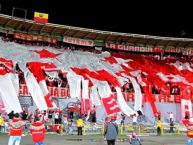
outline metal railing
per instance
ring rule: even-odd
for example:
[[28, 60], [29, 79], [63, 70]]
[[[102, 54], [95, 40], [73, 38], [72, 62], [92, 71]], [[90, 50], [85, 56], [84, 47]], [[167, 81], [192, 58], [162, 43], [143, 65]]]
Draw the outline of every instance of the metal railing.
[[[138, 134], [156, 134], [157, 132], [157, 128], [154, 126], [148, 126], [138, 125], [134, 126], [131, 124], [127, 124], [123, 125], [119, 125], [119, 134], [122, 135], [126, 135], [130, 134], [134, 131]], [[104, 125], [95, 123], [96, 124], [84, 124], [83, 129], [83, 135], [87, 135], [96, 134], [103, 135], [104, 133]], [[173, 126], [163, 125], [161, 128], [161, 135], [171, 134], [175, 134], [180, 135], [185, 133], [186, 129], [183, 125], [177, 126]], [[50, 133], [67, 134], [69, 128], [64, 124], [45, 124], [46, 129], [48, 134]], [[30, 129], [31, 123], [27, 123], [23, 131], [24, 134], [28, 134], [30, 133]], [[72, 134], [77, 134], [77, 127], [76, 125], [72, 125], [71, 127], [70, 125], [71, 133]], [[9, 131], [8, 126], [2, 126], [0, 132], [8, 133]], [[173, 128], [172, 130], [170, 129]]]

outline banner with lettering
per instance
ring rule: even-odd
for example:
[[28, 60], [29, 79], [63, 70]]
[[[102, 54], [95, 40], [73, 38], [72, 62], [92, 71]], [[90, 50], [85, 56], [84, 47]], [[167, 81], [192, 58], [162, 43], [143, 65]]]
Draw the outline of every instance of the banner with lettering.
[[109, 48], [119, 50], [129, 51], [136, 52], [146, 52], [159, 53], [163, 52], [176, 53], [181, 53], [181, 51], [183, 55], [185, 55], [192, 56], [193, 54], [193, 49], [189, 48], [187, 48], [183, 49], [183, 50], [179, 48], [171, 47], [164, 49], [160, 47], [151, 47], [137, 46], [133, 46], [122, 44], [114, 43], [110, 42], [106, 42], [105, 45], [106, 48]]
[[63, 42], [77, 45], [88, 46], [94, 46], [94, 41], [93, 40], [83, 39], [76, 38], [70, 37], [65, 36], [63, 39]]
[[[179, 95], [153, 95], [155, 100], [155, 102], [171, 103], [180, 104], [181, 102], [181, 98], [183, 98]], [[51, 87], [48, 87], [50, 93], [52, 97], [59, 98], [64, 98], [62, 99], [70, 98], [70, 93], [68, 88]], [[19, 94], [21, 98], [22, 95], [22, 97], [26, 96], [30, 96], [30, 93], [29, 93], [26, 85], [22, 85], [20, 86], [20, 90]], [[123, 95], [126, 101], [130, 102], [134, 102], [135, 98], [134, 99], [134, 94], [132, 93], [123, 93]], [[147, 102], [149, 101], [145, 100], [143, 101]], [[113, 94], [116, 96], [116, 93]]]
[[23, 33], [19, 33], [15, 32], [14, 34], [14, 38], [28, 41], [39, 41], [43, 42], [56, 43], [57, 41], [57, 39], [53, 37], [49, 37], [36, 35], [32, 35]]
[[106, 48], [110, 48], [120, 50], [130, 51], [137, 52], [151, 52], [156, 53], [165, 51], [161, 48], [157, 47], [151, 47], [137, 46], [133, 46], [121, 44], [118, 44], [107, 42], [106, 41], [105, 46]]
[[[52, 97], [63, 98], [69, 98], [70, 97], [69, 93], [70, 95], [69, 89], [67, 88], [51, 87], [48, 87], [48, 89]], [[20, 85], [19, 97], [20, 96], [31, 96], [26, 85]]]
[[170, 47], [172, 48], [167, 48], [163, 51], [166, 52], [179, 53], [181, 53], [182, 52], [180, 48], [174, 48]]
[[184, 55], [192, 56], [193, 54], [193, 49], [189, 48], [185, 49], [182, 51], [183, 56]]

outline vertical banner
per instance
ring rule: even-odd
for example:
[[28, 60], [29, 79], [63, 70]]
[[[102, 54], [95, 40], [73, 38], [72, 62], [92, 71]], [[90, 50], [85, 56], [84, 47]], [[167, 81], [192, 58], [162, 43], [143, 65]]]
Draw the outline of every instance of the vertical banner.
[[191, 117], [192, 117], [192, 105], [191, 100], [181, 99], [181, 118], [184, 119], [186, 114], [188, 116]]
[[90, 105], [89, 90], [88, 88], [89, 82], [88, 80], [84, 80], [84, 78], [82, 78], [82, 91], [81, 106], [81, 114], [87, 114], [88, 116], [90, 109]]
[[3, 102], [0, 96], [0, 113], [5, 111], [5, 107]]

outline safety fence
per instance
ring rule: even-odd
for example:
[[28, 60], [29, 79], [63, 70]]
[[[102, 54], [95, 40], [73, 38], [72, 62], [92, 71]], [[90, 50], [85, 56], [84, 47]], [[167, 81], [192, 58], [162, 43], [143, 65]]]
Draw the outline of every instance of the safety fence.
[[[157, 132], [157, 128], [154, 126], [148, 126], [138, 125], [134, 126], [130, 124], [127, 124], [123, 125], [119, 125], [119, 134], [121, 135], [125, 135], [130, 134], [134, 131], [138, 134], [156, 134]], [[67, 134], [77, 134], [77, 126], [75, 125], [61, 124], [45, 124], [45, 127], [48, 134], [50, 133]], [[104, 125], [95, 123], [96, 124], [85, 124], [82, 129], [83, 133], [83, 135], [100, 134], [104, 134]], [[175, 134], [179, 134], [177, 135], [183, 134], [186, 132], [186, 128], [183, 126], [177, 125], [179, 126], [173, 126], [163, 125], [161, 128], [161, 134], [169, 134], [167, 133]], [[23, 130], [24, 135], [25, 134], [29, 134], [30, 132], [30, 128], [31, 124], [29, 123], [27, 123]], [[7, 126], [5, 122], [5, 126], [1, 126], [0, 131], [2, 133], [8, 133], [9, 131], [8, 124]]]
[[[138, 125], [134, 126], [129, 124], [125, 125], [121, 125], [119, 126], [120, 132], [121, 135], [128, 134], [132, 133], [134, 131], [138, 134], [157, 134], [157, 127], [153, 126], [148, 126]], [[161, 133], [162, 135], [170, 133], [171, 134], [179, 134], [177, 135], [183, 134], [187, 131], [186, 130], [185, 126], [182, 125], [174, 126], [163, 125], [161, 128]]]
[[[131, 124], [127, 124], [125, 125], [119, 125], [119, 134], [122, 135], [126, 135], [130, 134], [134, 131], [138, 134], [157, 134], [157, 128], [154, 126], [148, 126], [138, 125], [134, 126]], [[183, 134], [187, 131], [186, 130], [185, 126], [182, 125], [174, 126], [163, 125], [161, 128], [161, 134], [178, 134], [178, 135]], [[83, 133], [84, 135], [91, 134], [104, 134], [104, 125], [94, 124], [92, 125], [84, 125], [83, 129]]]

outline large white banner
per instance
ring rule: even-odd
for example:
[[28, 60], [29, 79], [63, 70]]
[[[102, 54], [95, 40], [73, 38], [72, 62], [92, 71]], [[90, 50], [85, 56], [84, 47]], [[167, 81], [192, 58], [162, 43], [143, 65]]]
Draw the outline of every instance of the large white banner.
[[23, 111], [22, 110], [18, 97], [17, 92], [15, 89], [14, 85], [12, 81], [12, 75], [14, 74], [12, 74], [8, 73], [10, 74], [0, 75], [0, 94], [1, 98], [3, 101], [5, 108], [6, 112], [9, 113], [12, 111], [19, 113]]
[[27, 71], [29, 72], [24, 72], [25, 76], [24, 74], [26, 82], [26, 83], [29, 91], [36, 105], [39, 110], [47, 110], [48, 108], [46, 102], [44, 98], [44, 96], [39, 85], [36, 80], [34, 76], [31, 72]]

